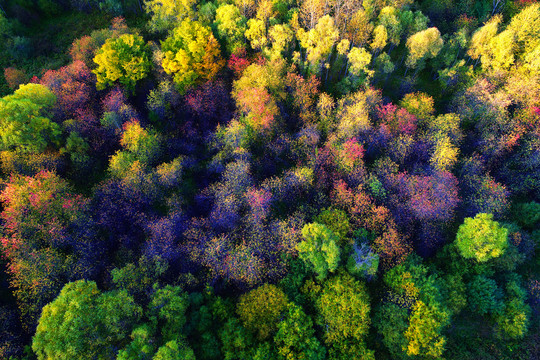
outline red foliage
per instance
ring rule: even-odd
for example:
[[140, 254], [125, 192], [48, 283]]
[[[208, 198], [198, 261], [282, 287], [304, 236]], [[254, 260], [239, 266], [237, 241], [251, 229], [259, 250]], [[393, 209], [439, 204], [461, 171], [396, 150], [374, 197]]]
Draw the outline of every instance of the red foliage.
[[307, 79], [306, 79], [300, 75], [292, 72], [288, 72], [286, 78], [286, 85], [288, 90], [291, 94], [292, 106], [297, 113], [301, 120], [308, 124], [313, 123], [316, 121], [315, 107], [317, 102], [317, 98], [319, 93], [320, 81], [314, 74]]
[[11, 67], [9, 67], [4, 69], [4, 76], [9, 87], [13, 90], [14, 90], [18, 89], [19, 85], [23, 84], [27, 82], [28, 82], [28, 77], [24, 71]]
[[397, 204], [398, 212], [402, 213], [409, 211], [413, 214], [414, 218], [421, 221], [448, 221], [452, 219], [456, 208], [459, 202], [458, 189], [458, 182], [454, 175], [448, 172], [438, 172], [431, 176], [411, 176], [406, 173], [401, 173], [395, 176], [393, 180], [395, 189], [398, 191], [398, 196], [394, 200]]
[[398, 135], [404, 133], [408, 135], [412, 135], [415, 133], [417, 126], [417, 119], [414, 115], [410, 114], [407, 110], [403, 108], [399, 108], [395, 105], [389, 103], [389, 104], [378, 107], [378, 116], [382, 124], [386, 125], [389, 129], [394, 135]]
[[227, 63], [228, 68], [233, 71], [237, 78], [241, 77], [244, 70], [250, 65], [250, 61], [247, 58], [246, 50], [242, 48], [242, 49], [231, 55]]
[[74, 117], [77, 110], [88, 106], [93, 96], [94, 83], [95, 83], [94, 75], [82, 61], [77, 61], [69, 65], [56, 70], [49, 70], [45, 73], [40, 81], [41, 84], [49, 88], [57, 97], [56, 107], [57, 115], [64, 119]]
[[88, 66], [92, 65], [94, 54], [98, 48], [98, 44], [92, 37], [88, 36], [81, 37], [83, 38], [77, 39], [73, 42], [69, 52], [73, 61], [82, 61]]
[[232, 117], [232, 104], [227, 90], [222, 82], [218, 81], [209, 81], [194, 89], [188, 92], [185, 97], [185, 105], [189, 113], [193, 115], [199, 123], [202, 122], [206, 125], [209, 123], [229, 121]]
[[279, 111], [272, 97], [265, 88], [257, 87], [251, 87], [239, 91], [237, 97], [238, 104], [242, 111], [249, 115], [254, 125], [265, 129], [269, 128], [274, 123], [274, 119], [278, 114]]
[[258, 224], [265, 220], [269, 213], [272, 196], [271, 192], [265, 189], [255, 190], [257, 189], [249, 189], [246, 194], [247, 201], [250, 207], [250, 217], [254, 223]]
[[394, 228], [388, 228], [383, 234], [375, 239], [374, 244], [374, 248], [380, 256], [382, 267], [387, 269], [392, 266], [402, 263], [406, 258], [408, 254], [412, 252], [411, 246], [407, 243], [402, 235]]

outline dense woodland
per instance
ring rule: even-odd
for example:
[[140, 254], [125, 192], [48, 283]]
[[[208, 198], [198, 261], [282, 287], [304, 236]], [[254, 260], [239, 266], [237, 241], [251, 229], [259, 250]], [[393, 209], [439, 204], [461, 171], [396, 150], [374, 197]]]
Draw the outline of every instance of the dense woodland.
[[8, 0], [0, 2], [0, 221], [0, 359], [267, 360], [540, 359], [540, 5], [534, 1], [486, 0]]

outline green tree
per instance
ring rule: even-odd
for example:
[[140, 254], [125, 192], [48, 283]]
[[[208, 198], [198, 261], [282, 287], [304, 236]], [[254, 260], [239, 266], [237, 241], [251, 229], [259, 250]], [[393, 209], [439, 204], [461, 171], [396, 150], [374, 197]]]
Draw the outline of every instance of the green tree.
[[277, 329], [277, 322], [286, 307], [288, 299], [282, 290], [274, 285], [269, 284], [265, 284], [241, 296], [237, 304], [237, 313], [246, 328], [256, 334], [259, 339], [266, 339]]
[[530, 306], [525, 302], [526, 296], [525, 290], [521, 288], [518, 280], [519, 276], [511, 276], [513, 277], [506, 285], [506, 296], [503, 310], [495, 318], [497, 324], [496, 329], [499, 336], [505, 339], [522, 339], [527, 333], [530, 321], [529, 319], [531, 312]]
[[188, 347], [183, 343], [178, 341], [173, 340], [168, 342], [164, 345], [159, 348], [157, 352], [151, 360], [175, 360], [179, 359], [186, 360], [197, 360], [192, 349]]
[[316, 223], [322, 224], [324, 225], [335, 234], [339, 236], [341, 242], [344, 242], [344, 240], [348, 235], [352, 229], [349, 219], [347, 215], [343, 210], [329, 208], [324, 210], [314, 219]]
[[317, 277], [322, 280], [328, 275], [328, 272], [334, 272], [338, 267], [340, 256], [340, 250], [338, 246], [339, 237], [324, 225], [316, 223], [312, 223], [304, 226], [302, 230], [302, 234], [304, 241], [300, 242], [297, 246], [299, 257], [307, 263], [317, 273]]
[[441, 334], [441, 329], [449, 323], [449, 313], [435, 303], [427, 304], [421, 301], [417, 301], [413, 307], [411, 316], [409, 318], [409, 325], [405, 333], [405, 338], [409, 341], [406, 349], [407, 355], [413, 355], [431, 358], [439, 358], [444, 354], [446, 339]]
[[274, 338], [274, 342], [276, 345], [279, 359], [290, 360], [321, 360], [325, 359], [326, 350], [316, 338], [312, 320], [309, 316], [305, 314], [301, 307], [293, 303], [289, 303], [287, 312], [284, 319], [279, 323], [277, 332]]
[[481, 275], [479, 275], [472, 278], [472, 280], [467, 283], [468, 293], [468, 305], [473, 313], [481, 315], [491, 314], [496, 313], [501, 310], [503, 305], [502, 300], [502, 293], [494, 280]]
[[371, 323], [370, 314], [370, 300], [365, 284], [355, 279], [347, 273], [343, 272], [325, 281], [320, 295], [317, 299], [315, 305], [319, 315], [318, 322], [324, 329], [326, 343], [332, 347], [330, 353], [333, 358], [366, 359], [374, 359], [373, 352], [367, 349], [364, 341]]
[[20, 86], [13, 94], [0, 99], [0, 150], [15, 150], [27, 153], [36, 153], [43, 152], [49, 145], [54, 144], [58, 145], [61, 133], [61, 129], [59, 125], [47, 118], [47, 114], [56, 101], [56, 96], [44, 86], [37, 84], [28, 84]]
[[224, 65], [224, 61], [220, 55], [219, 45], [209, 28], [196, 21], [184, 20], [180, 25], [176, 27], [162, 43], [163, 58], [162, 65], [166, 73], [172, 75], [175, 83], [182, 94], [191, 86], [202, 80], [211, 80]]
[[110, 158], [109, 171], [116, 176], [121, 177], [127, 174], [133, 164], [137, 161], [143, 166], [151, 165], [157, 158], [160, 152], [160, 137], [155, 131], [145, 129], [136, 121], [132, 121], [124, 124], [124, 131], [120, 142], [123, 148]]
[[149, 49], [141, 36], [132, 34], [125, 34], [115, 39], [108, 39], [98, 52], [94, 58], [97, 68], [93, 71], [97, 77], [96, 89], [101, 90], [116, 83], [119, 83], [128, 89], [134, 91], [136, 83], [148, 75], [152, 66], [149, 53]]
[[114, 291], [101, 293], [94, 282], [82, 280], [66, 284], [56, 299], [44, 307], [32, 344], [32, 348], [40, 360], [51, 359], [65, 360], [78, 358], [93, 359], [107, 359], [114, 358], [118, 348], [124, 344], [133, 326], [139, 319], [142, 313], [141, 309], [125, 291]]
[[490, 214], [481, 213], [472, 218], [466, 218], [463, 223], [459, 228], [456, 237], [456, 244], [461, 254], [464, 258], [477, 260], [479, 262], [484, 262], [490, 259], [500, 256], [505, 250], [508, 245], [508, 230], [500, 226], [498, 222], [492, 220], [494, 215]]

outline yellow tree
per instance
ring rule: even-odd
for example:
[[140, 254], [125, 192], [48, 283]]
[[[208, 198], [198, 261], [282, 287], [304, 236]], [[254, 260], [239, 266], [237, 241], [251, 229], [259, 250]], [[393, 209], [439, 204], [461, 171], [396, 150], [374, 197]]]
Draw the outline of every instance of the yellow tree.
[[289, 25], [278, 24], [271, 27], [269, 31], [269, 36], [271, 40], [272, 46], [269, 54], [271, 59], [277, 58], [281, 57], [283, 52], [288, 50], [291, 43], [295, 35]]
[[216, 16], [214, 24], [217, 29], [219, 37], [224, 40], [227, 46], [227, 50], [233, 53], [235, 50], [244, 46], [244, 33], [246, 28], [245, 19], [241, 14], [239, 8], [231, 4], [221, 4], [216, 11]]
[[360, 8], [352, 14], [350, 19], [347, 23], [345, 31], [345, 35], [348, 40], [353, 44], [359, 46], [364, 46], [367, 42], [372, 33], [374, 28], [373, 24], [369, 20], [369, 18], [364, 10]]
[[300, 7], [299, 17], [303, 25], [310, 30], [315, 27], [319, 19], [328, 14], [330, 10], [327, 5], [328, 5], [327, 0], [304, 0]]
[[162, 46], [163, 56], [162, 65], [166, 73], [172, 75], [175, 82], [180, 92], [184, 93], [188, 87], [201, 80], [211, 80], [223, 66], [225, 62], [220, 55], [219, 45], [209, 28], [196, 21], [192, 21], [185, 19], [179, 26], [174, 29], [166, 40], [162, 42]]
[[247, 23], [247, 28], [244, 35], [250, 41], [251, 47], [255, 50], [260, 50], [268, 44], [267, 31], [266, 26], [263, 20], [257, 19], [249, 19]]
[[370, 45], [374, 53], [378, 53], [379, 52], [385, 47], [386, 47], [388, 40], [388, 34], [385, 27], [381, 25], [379, 25], [374, 28], [373, 33], [373, 39]]
[[151, 17], [148, 23], [148, 27], [153, 31], [158, 32], [166, 31], [171, 29], [179, 22], [188, 17], [194, 19], [196, 14], [195, 9], [197, 4], [197, 0], [145, 0], [144, 2], [146, 11]]
[[133, 91], [137, 82], [147, 76], [151, 68], [151, 64], [148, 47], [141, 36], [130, 34], [125, 34], [116, 39], [108, 39], [93, 59], [98, 67], [93, 71], [96, 75], [97, 79], [96, 89], [101, 90], [108, 86], [118, 83], [122, 84], [128, 89]]
[[483, 26], [476, 31], [473, 35], [470, 44], [469, 49], [467, 53], [472, 59], [477, 60], [488, 51], [490, 42], [493, 38], [497, 34], [499, 25], [502, 20], [501, 16], [494, 16]]
[[434, 58], [442, 48], [443, 42], [441, 35], [438, 29], [434, 27], [419, 32], [409, 37], [406, 45], [409, 52], [406, 62], [407, 67], [412, 68], [419, 68], [423, 67], [423, 61], [430, 58]]
[[306, 50], [306, 58], [309, 65], [309, 70], [314, 73], [318, 73], [324, 60], [331, 55], [332, 50], [339, 37], [339, 31], [335, 26], [333, 18], [329, 15], [325, 15], [319, 19], [315, 27], [307, 32], [300, 28], [297, 35], [301, 46]]

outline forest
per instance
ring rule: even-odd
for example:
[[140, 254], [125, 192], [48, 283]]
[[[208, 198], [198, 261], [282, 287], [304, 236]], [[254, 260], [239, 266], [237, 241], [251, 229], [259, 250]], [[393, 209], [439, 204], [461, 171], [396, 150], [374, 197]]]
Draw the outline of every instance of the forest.
[[0, 359], [17, 360], [531, 360], [540, 359], [540, 1], [521, 0], [0, 0]]

